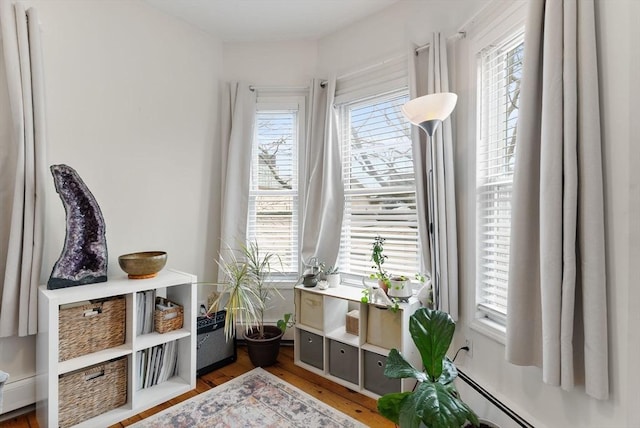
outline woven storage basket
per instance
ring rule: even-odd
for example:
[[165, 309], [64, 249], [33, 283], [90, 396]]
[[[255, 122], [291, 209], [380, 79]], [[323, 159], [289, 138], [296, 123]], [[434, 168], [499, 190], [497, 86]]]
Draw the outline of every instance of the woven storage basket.
[[63, 428], [74, 425], [125, 404], [127, 399], [127, 360], [125, 356], [121, 358], [59, 376], [59, 426]]
[[93, 301], [89, 304], [64, 309], [61, 307], [59, 314], [59, 362], [123, 344], [125, 340], [125, 316], [126, 306], [124, 297], [120, 296], [100, 301]]
[[171, 306], [168, 308], [163, 310], [155, 309], [154, 316], [154, 327], [156, 332], [163, 333], [182, 328], [184, 316], [184, 308], [164, 298], [160, 297], [156, 297], [156, 304], [160, 304], [166, 306]]

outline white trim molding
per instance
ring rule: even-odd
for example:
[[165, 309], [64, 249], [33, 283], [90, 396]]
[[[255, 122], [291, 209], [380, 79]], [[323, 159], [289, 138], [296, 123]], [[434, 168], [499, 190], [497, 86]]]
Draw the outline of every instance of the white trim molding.
[[3, 397], [2, 414], [5, 414], [21, 408], [27, 406], [34, 404], [36, 399], [35, 375], [8, 383], [4, 385]]

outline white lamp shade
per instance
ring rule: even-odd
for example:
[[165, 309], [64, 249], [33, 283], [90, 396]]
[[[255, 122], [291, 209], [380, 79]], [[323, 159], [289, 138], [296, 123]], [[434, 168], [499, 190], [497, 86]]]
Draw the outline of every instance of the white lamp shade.
[[412, 124], [419, 125], [427, 121], [436, 120], [444, 121], [451, 113], [455, 107], [457, 100], [456, 93], [438, 93], [422, 96], [411, 100], [402, 106], [403, 113]]

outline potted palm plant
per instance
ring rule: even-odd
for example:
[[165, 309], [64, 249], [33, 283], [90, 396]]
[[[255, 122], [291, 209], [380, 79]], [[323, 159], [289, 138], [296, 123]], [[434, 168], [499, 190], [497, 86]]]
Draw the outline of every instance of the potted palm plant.
[[404, 428], [417, 428], [422, 425], [432, 428], [459, 428], [470, 422], [473, 426], [479, 427], [478, 418], [468, 405], [462, 401], [453, 382], [458, 374], [456, 366], [445, 356], [453, 337], [456, 324], [446, 312], [421, 307], [410, 317], [409, 328], [413, 340], [421, 356], [425, 371], [421, 371], [413, 367], [396, 349], [392, 349], [388, 357], [384, 372], [385, 376], [396, 379], [415, 378], [418, 382], [413, 391], [386, 394], [378, 400], [378, 410], [383, 416]]
[[280, 263], [279, 257], [274, 253], [260, 251], [257, 242], [253, 241], [246, 245], [242, 245], [239, 251], [229, 250], [227, 258], [220, 257], [219, 265], [224, 277], [224, 281], [217, 284], [220, 292], [218, 296], [209, 308], [209, 313], [214, 313], [220, 309], [224, 301], [226, 310], [224, 331], [227, 340], [233, 339], [236, 335], [236, 328], [239, 323], [244, 329], [243, 334], [251, 361], [257, 367], [269, 366], [276, 362], [279, 352], [281, 339], [285, 332], [287, 327], [292, 323], [291, 314], [287, 314], [275, 325], [265, 325], [264, 315], [269, 306], [270, 301], [274, 295], [283, 297], [268, 277], [276, 263]]

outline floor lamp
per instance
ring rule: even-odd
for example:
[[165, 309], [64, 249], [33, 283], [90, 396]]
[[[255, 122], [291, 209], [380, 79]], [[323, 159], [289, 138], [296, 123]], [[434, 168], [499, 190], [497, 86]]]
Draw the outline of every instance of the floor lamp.
[[440, 284], [440, 256], [439, 252], [438, 211], [436, 206], [437, 196], [437, 161], [435, 155], [435, 142], [433, 137], [440, 124], [449, 116], [455, 107], [457, 100], [457, 95], [453, 93], [436, 93], [415, 98], [402, 106], [402, 112], [411, 123], [423, 129], [428, 136], [427, 141], [431, 159], [427, 164], [429, 168], [427, 175], [427, 187], [428, 191], [427, 200], [429, 219], [429, 237], [431, 248], [430, 254], [431, 258], [431, 280], [433, 288], [434, 305], [436, 309], [441, 309]]

